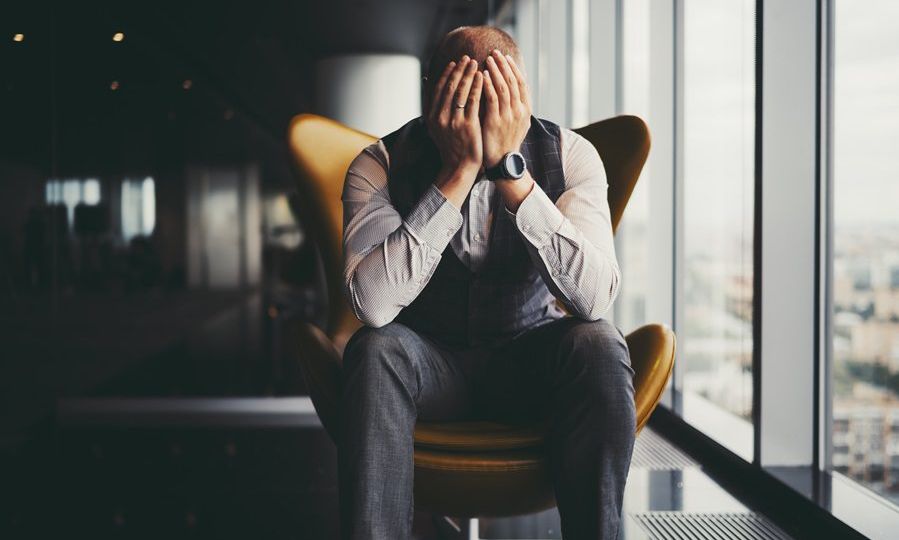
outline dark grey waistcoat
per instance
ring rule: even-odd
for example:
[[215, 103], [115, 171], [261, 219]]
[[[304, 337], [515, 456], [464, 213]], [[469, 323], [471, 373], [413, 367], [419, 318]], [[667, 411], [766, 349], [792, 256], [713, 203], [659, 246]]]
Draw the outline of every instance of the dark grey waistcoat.
[[[448, 347], [501, 344], [529, 329], [566, 315], [555, 304], [555, 300], [527, 252], [525, 242], [511, 217], [506, 215], [500, 193], [494, 190], [491, 208], [493, 219], [488, 242], [488, 254], [477, 272], [472, 272], [456, 255], [448, 243], [432, 277], [416, 299], [394, 319]], [[392, 203], [404, 219], [435, 179], [441, 167], [439, 153], [428, 133], [422, 117], [417, 117], [382, 139], [389, 154], [388, 188]], [[560, 127], [552, 122], [531, 116], [531, 125], [521, 149], [532, 177], [554, 203], [563, 192], [565, 187], [561, 160]]]

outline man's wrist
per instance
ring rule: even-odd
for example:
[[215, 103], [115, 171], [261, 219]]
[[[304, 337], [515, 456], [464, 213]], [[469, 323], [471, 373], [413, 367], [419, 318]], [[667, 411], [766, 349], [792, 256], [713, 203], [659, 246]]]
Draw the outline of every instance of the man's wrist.
[[518, 148], [512, 148], [508, 150], [501, 152], [495, 156], [485, 157], [484, 161], [484, 165], [485, 169], [496, 167], [508, 153], [513, 152], [520, 152], [520, 147]]
[[473, 161], [459, 163], [454, 165], [444, 166], [439, 173], [437, 182], [438, 186], [468, 180], [477, 177], [481, 164]]
[[530, 173], [526, 171], [524, 177], [518, 180], [499, 179], [494, 182], [503, 200], [507, 210], [515, 214], [523, 200], [530, 194], [536, 183]]
[[469, 163], [454, 166], [444, 167], [440, 172], [435, 182], [436, 186], [452, 204], [458, 208], [461, 208], [468, 193], [479, 173], [480, 164]]

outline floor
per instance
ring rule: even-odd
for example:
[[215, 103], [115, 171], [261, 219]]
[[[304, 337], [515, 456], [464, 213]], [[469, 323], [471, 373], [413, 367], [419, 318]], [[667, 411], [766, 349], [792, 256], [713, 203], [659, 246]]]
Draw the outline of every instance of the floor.
[[[164, 421], [144, 422], [141, 428], [124, 428], [120, 420], [91, 420], [87, 414], [66, 418], [44, 446], [44, 459], [6, 459], [6, 463], [18, 461], [20, 467], [3, 470], [4, 482], [0, 527], [0, 538], [53, 537], [62, 533], [95, 538], [115, 537], [328, 539], [337, 537], [336, 478], [335, 448], [309, 412], [293, 415], [289, 423], [267, 421], [265, 414], [255, 415], [260, 427], [234, 426], [220, 420], [206, 429], [193, 424], [167, 428]], [[700, 467], [648, 427], [638, 437], [626, 490], [622, 539], [711, 538], [788, 538], [762, 517], [752, 513], [707, 476]], [[560, 539], [558, 512], [552, 510], [539, 514], [507, 519], [480, 519], [476, 533], [464, 534], [465, 538], [498, 539]], [[418, 539], [439, 538], [432, 515], [416, 514], [415, 533]], [[750, 529], [768, 534], [752, 536]]]
[[[329, 539], [337, 537], [336, 452], [305, 397], [290, 339], [284, 335], [283, 312], [257, 294], [244, 299], [213, 298], [196, 308], [175, 311], [192, 320], [208, 306], [207, 314], [186, 337], [171, 336], [165, 347], [149, 350], [137, 340], [116, 335], [116, 354], [72, 354], [76, 349], [55, 341], [49, 359], [30, 357], [18, 377], [5, 379], [2, 416], [8, 421], [0, 432], [0, 538], [188, 538]], [[647, 427], [637, 439], [626, 491], [621, 539], [787, 538], [761, 516], [752, 513], [705, 474], [702, 468]], [[510, 519], [480, 519], [475, 531], [464, 531], [463, 538], [504, 539], [560, 539], [558, 513], [554, 510]], [[416, 539], [439, 538], [434, 516], [418, 513], [415, 520]], [[58, 380], [57, 387], [28, 386], [31, 381]], [[207, 413], [198, 413], [197, 400], [205, 400]], [[41, 370], [60, 374], [55, 380], [40, 375]], [[177, 321], [159, 328], [182, 328]], [[110, 325], [123, 333], [130, 325]], [[174, 312], [167, 304], [159, 313]]]

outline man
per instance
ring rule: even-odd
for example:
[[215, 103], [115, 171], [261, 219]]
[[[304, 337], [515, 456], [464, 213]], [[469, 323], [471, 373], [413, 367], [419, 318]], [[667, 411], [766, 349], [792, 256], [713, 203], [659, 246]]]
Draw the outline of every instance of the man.
[[[531, 105], [518, 48], [509, 35], [494, 27], [460, 27], [443, 37], [429, 63], [423, 114], [363, 150], [349, 167], [343, 191], [344, 215], [345, 293], [364, 326], [349, 339], [344, 352], [344, 384], [338, 458], [342, 533], [345, 538], [409, 539], [413, 513], [413, 434], [416, 421], [488, 418], [512, 421], [549, 415], [551, 426], [546, 447], [565, 539], [614, 539], [618, 534], [622, 498], [635, 435], [634, 375], [623, 334], [602, 316], [618, 294], [620, 275], [615, 255], [603, 164], [593, 145], [572, 131], [531, 115]], [[569, 316], [555, 304], [557, 298], [568, 308]]]

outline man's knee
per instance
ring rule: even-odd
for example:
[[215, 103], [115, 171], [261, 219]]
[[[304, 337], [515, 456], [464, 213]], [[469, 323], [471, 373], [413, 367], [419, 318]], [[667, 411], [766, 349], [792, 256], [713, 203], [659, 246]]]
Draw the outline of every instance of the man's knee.
[[392, 322], [379, 328], [364, 326], [358, 329], [347, 342], [343, 356], [343, 373], [345, 379], [355, 372], [360, 370], [366, 373], [371, 373], [380, 370], [388, 369], [402, 376], [413, 372], [415, 359], [409, 352], [408, 344], [417, 337], [413, 331], [401, 323]]
[[629, 353], [626, 340], [617, 327], [606, 319], [601, 319], [593, 321], [574, 319], [564, 333], [562, 337], [562, 343], [563, 349], [569, 350], [575, 354], [586, 359], [592, 358], [599, 354], [606, 358], [612, 358], [621, 360], [630, 365]]
[[610, 405], [623, 402], [633, 402], [633, 370], [626, 341], [621, 333], [612, 323], [605, 319], [600, 319], [595, 321], [580, 320], [573, 323], [564, 333], [561, 344], [566, 363], [570, 363], [574, 372], [580, 374], [579, 381], [593, 398]]

